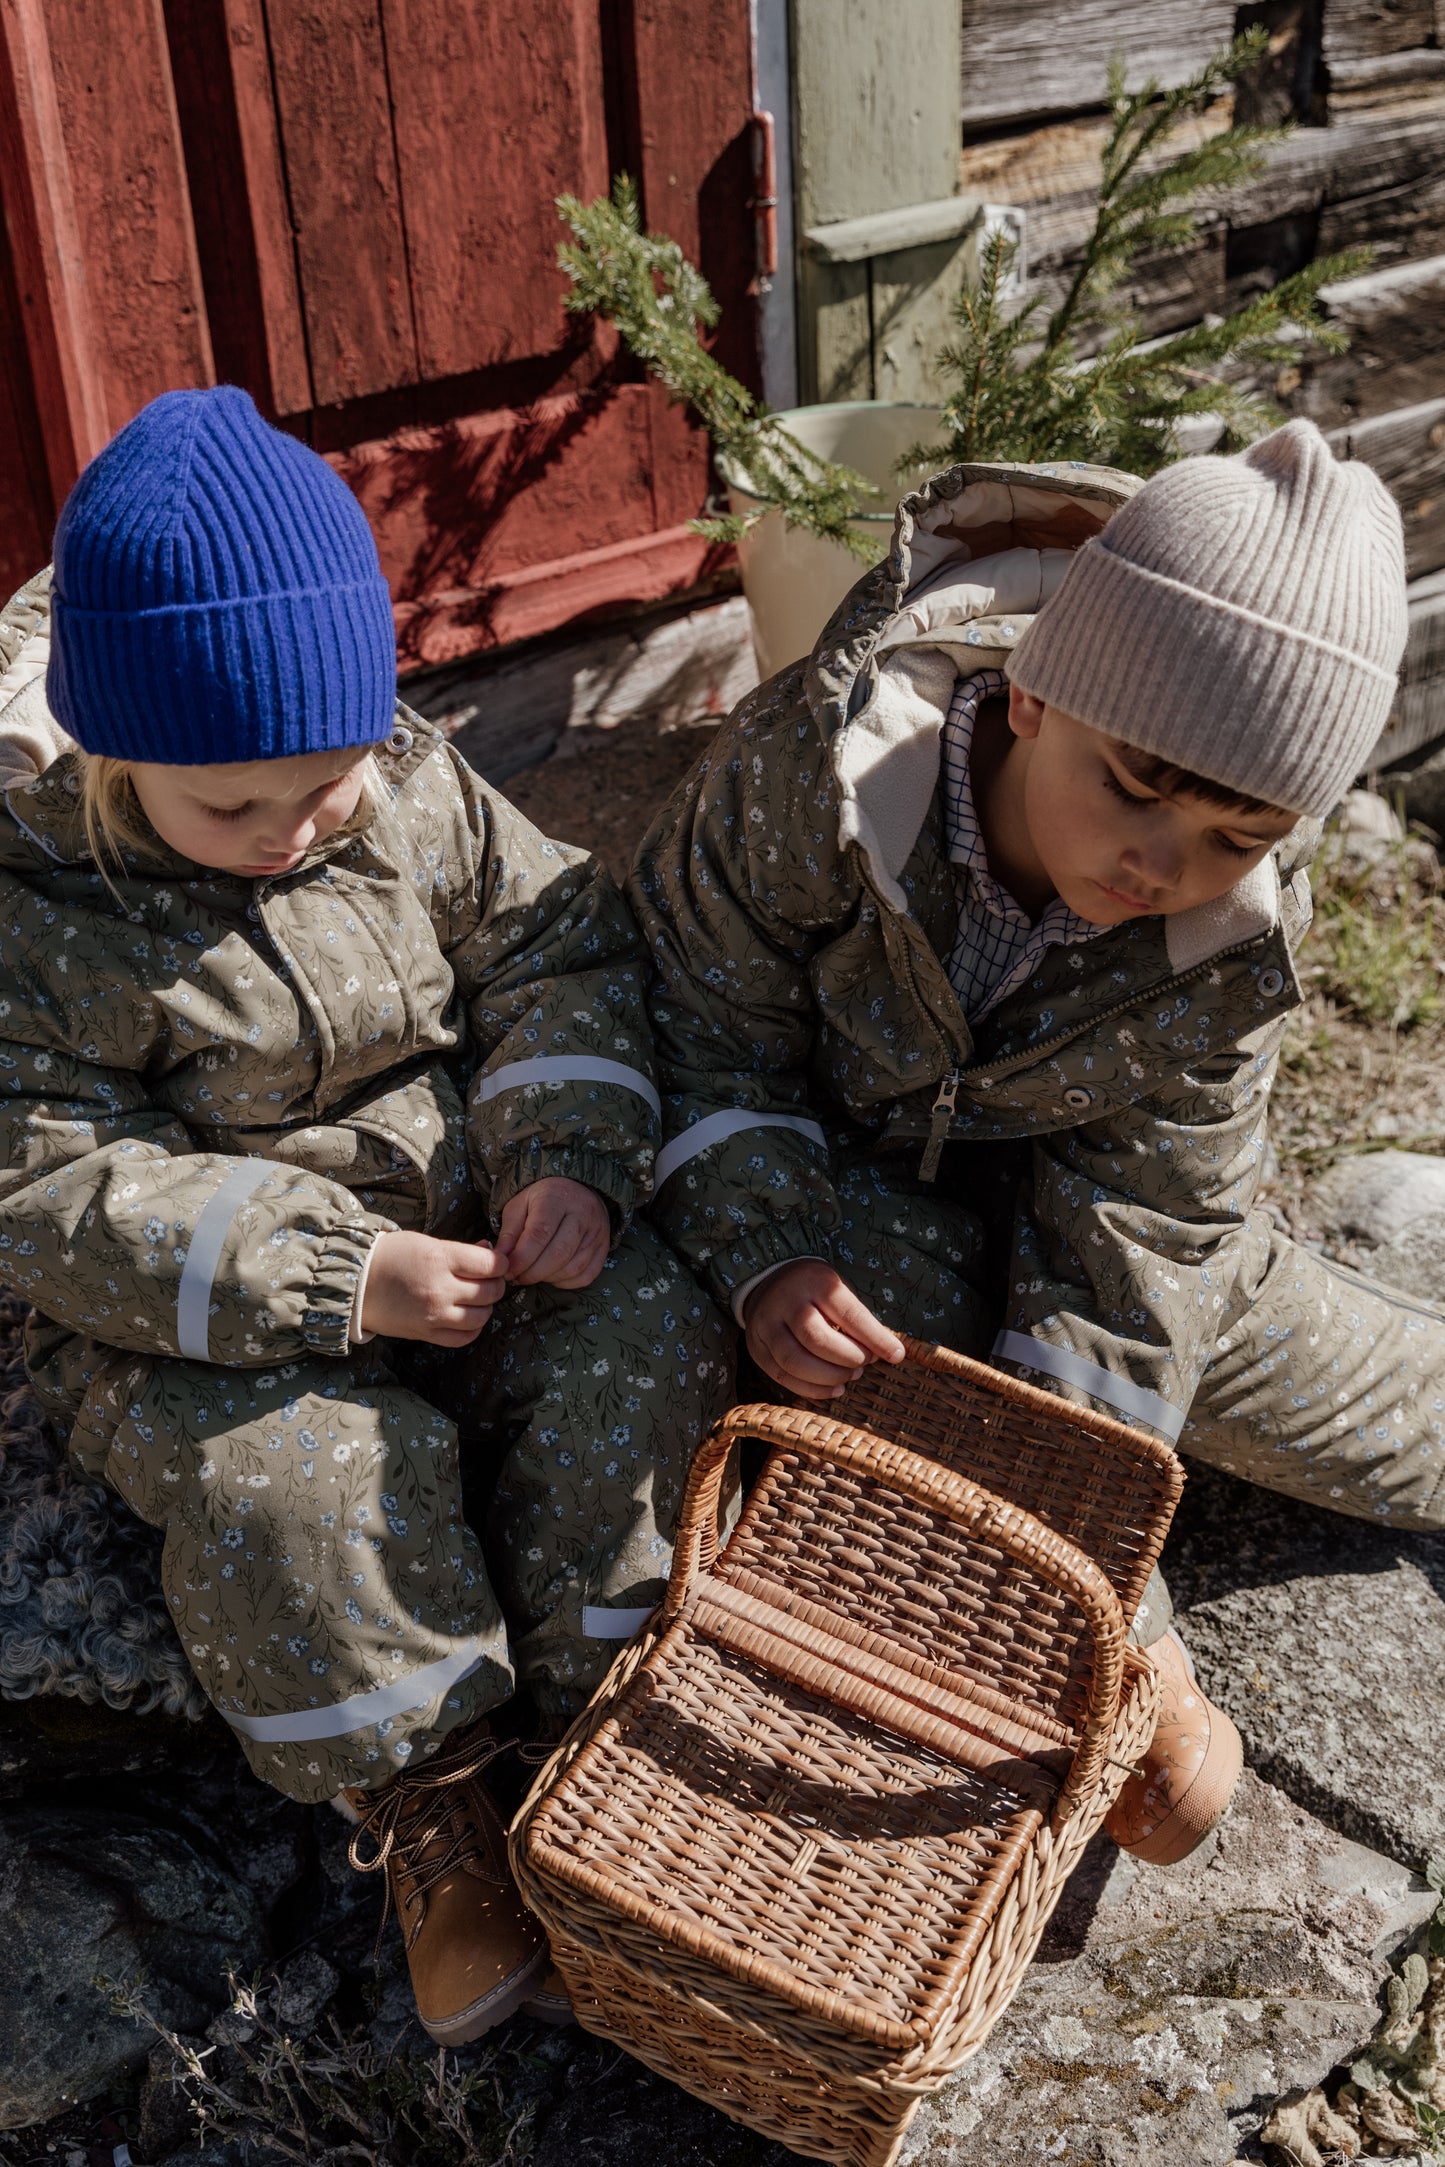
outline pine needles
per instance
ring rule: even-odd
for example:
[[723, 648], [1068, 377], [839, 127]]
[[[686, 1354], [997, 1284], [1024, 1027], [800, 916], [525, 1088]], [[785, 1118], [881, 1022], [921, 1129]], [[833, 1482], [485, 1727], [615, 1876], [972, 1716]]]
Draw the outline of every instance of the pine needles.
[[[960, 333], [939, 358], [955, 385], [944, 407], [945, 439], [910, 451], [906, 460], [939, 465], [964, 460], [1085, 460], [1148, 475], [1182, 454], [1180, 422], [1208, 415], [1222, 423], [1221, 450], [1249, 442], [1283, 418], [1270, 404], [1234, 380], [1241, 371], [1292, 362], [1307, 339], [1330, 352], [1343, 350], [1347, 337], [1319, 314], [1319, 288], [1363, 268], [1370, 251], [1355, 250], [1318, 259], [1231, 314], [1146, 343], [1137, 319], [1111, 309], [1110, 298], [1143, 257], [1189, 246], [1198, 232], [1197, 200], [1258, 174], [1267, 147], [1288, 131], [1232, 126], [1161, 164], [1157, 155], [1183, 119], [1202, 113], [1267, 50], [1267, 32], [1256, 26], [1214, 57], [1191, 80], [1162, 94], [1155, 81], [1127, 94], [1121, 59], [1111, 69], [1107, 135], [1095, 223], [1061, 300], [1048, 316], [1039, 297], [1010, 315], [1003, 300], [1014, 249], [1006, 234], [996, 232], [985, 248], [977, 282], [964, 285], [954, 309]], [[1081, 359], [1080, 343], [1106, 332], [1097, 352]]]
[[[624, 343], [678, 403], [690, 405], [708, 432], [716, 452], [746, 472], [757, 495], [781, 513], [787, 524], [837, 541], [866, 564], [875, 560], [877, 546], [849, 525], [860, 503], [879, 494], [860, 474], [816, 456], [794, 438], [760, 402], [713, 358], [700, 334], [717, 326], [719, 308], [705, 280], [673, 240], [642, 230], [635, 184], [624, 174], [615, 181], [612, 197], [585, 204], [571, 194], [559, 198], [557, 208], [575, 238], [559, 246], [558, 261], [573, 283], [565, 304], [573, 314], [594, 310], [616, 327]], [[737, 541], [753, 521], [747, 516], [726, 515], [691, 521], [692, 530], [714, 540]]]
[[[1011, 312], [1004, 294], [1015, 248], [1004, 231], [994, 234], [983, 251], [977, 280], [965, 284], [955, 303], [957, 334], [938, 359], [953, 387], [943, 408], [944, 437], [906, 452], [897, 471], [969, 461], [1089, 461], [1147, 476], [1183, 454], [1184, 424], [1205, 416], [1218, 423], [1221, 451], [1249, 443], [1284, 417], [1241, 378], [1295, 362], [1304, 343], [1339, 353], [1348, 337], [1321, 315], [1321, 286], [1358, 272], [1371, 260], [1367, 248], [1321, 257], [1228, 315], [1147, 341], [1137, 318], [1113, 306], [1112, 298], [1145, 258], [1189, 247], [1199, 233], [1199, 201], [1257, 175], [1286, 130], [1232, 125], [1167, 160], [1161, 152], [1184, 120], [1202, 115], [1267, 51], [1267, 31], [1259, 26], [1242, 34], [1184, 83], [1162, 93], [1154, 80], [1127, 93], [1122, 59], [1111, 68], [1107, 132], [1095, 222], [1066, 287], [1051, 313], [1038, 296]], [[710, 354], [702, 336], [718, 323], [718, 306], [704, 279], [674, 241], [642, 230], [635, 187], [622, 175], [609, 199], [559, 198], [558, 209], [574, 235], [557, 253], [572, 283], [566, 304], [572, 312], [598, 311], [677, 402], [692, 407], [722, 458], [748, 474], [757, 495], [790, 525], [833, 539], [869, 563], [877, 547], [849, 524], [860, 503], [879, 494], [862, 476], [811, 453]], [[736, 542], [752, 522], [749, 517], [719, 516], [691, 522], [708, 539]]]

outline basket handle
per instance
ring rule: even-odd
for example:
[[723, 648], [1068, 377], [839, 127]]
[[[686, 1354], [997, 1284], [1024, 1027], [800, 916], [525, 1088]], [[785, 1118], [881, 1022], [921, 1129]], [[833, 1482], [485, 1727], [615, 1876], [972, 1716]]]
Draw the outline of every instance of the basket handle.
[[910, 1450], [815, 1412], [756, 1403], [735, 1407], [713, 1426], [694, 1460], [677, 1527], [673, 1570], [656, 1625], [660, 1632], [678, 1617], [712, 1548], [722, 1478], [735, 1442], [746, 1436], [847, 1467], [952, 1520], [1049, 1580], [1074, 1602], [1085, 1617], [1094, 1639], [1094, 1663], [1089, 1703], [1078, 1746], [1053, 1812], [1055, 1826], [1068, 1819], [1092, 1790], [1103, 1767], [1117, 1715], [1122, 1682], [1125, 1626], [1117, 1594], [1098, 1566], [1079, 1549], [1019, 1507]]

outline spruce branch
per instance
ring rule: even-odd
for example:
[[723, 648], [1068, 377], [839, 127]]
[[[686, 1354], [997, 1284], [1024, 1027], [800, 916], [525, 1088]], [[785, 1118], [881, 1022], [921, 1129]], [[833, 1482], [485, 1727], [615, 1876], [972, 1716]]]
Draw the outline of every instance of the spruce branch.
[[[880, 549], [851, 525], [860, 505], [879, 493], [862, 475], [811, 452], [710, 353], [701, 336], [718, 324], [719, 308], [705, 280], [673, 240], [642, 230], [636, 187], [626, 175], [619, 175], [610, 195], [588, 204], [569, 194], [557, 199], [557, 209], [574, 237], [558, 246], [558, 262], [572, 282], [564, 304], [571, 313], [594, 312], [615, 326], [626, 347], [679, 404], [689, 405], [707, 430], [715, 451], [746, 473], [755, 494], [792, 526], [838, 542], [864, 563], [874, 562]], [[690, 521], [691, 530], [713, 540], [739, 541], [759, 515], [729, 514]]]
[[[1264, 397], [1235, 381], [1242, 371], [1291, 363], [1306, 344], [1334, 353], [1345, 349], [1348, 337], [1323, 316], [1318, 296], [1323, 285], [1358, 273], [1371, 259], [1367, 248], [1318, 259], [1231, 313], [1150, 341], [1137, 317], [1111, 308], [1109, 298], [1146, 256], [1188, 246], [1198, 234], [1199, 201], [1262, 171], [1267, 149], [1288, 130], [1229, 126], [1167, 160], [1161, 154], [1172, 133], [1189, 116], [1199, 117], [1266, 51], [1267, 34], [1258, 26], [1236, 39], [1183, 84], [1163, 93], [1154, 80], [1129, 93], [1120, 59], [1110, 68], [1109, 117], [1094, 224], [1063, 294], [1045, 322], [1038, 296], [1010, 315], [1003, 298], [1012, 247], [1001, 233], [985, 246], [976, 279], [965, 283], [953, 308], [958, 333], [938, 358], [953, 387], [944, 405], [945, 439], [909, 450], [905, 462], [1063, 459], [1112, 464], [1147, 475], [1182, 454], [1178, 424], [1206, 414], [1219, 422], [1225, 450], [1251, 442], [1283, 417]], [[1096, 350], [1079, 354], [1086, 333]]]

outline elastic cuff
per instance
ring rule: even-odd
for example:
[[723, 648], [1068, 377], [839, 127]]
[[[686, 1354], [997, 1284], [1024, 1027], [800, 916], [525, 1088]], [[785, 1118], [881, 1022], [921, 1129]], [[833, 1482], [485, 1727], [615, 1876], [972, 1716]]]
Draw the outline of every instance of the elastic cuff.
[[533, 1144], [526, 1156], [513, 1159], [494, 1180], [486, 1205], [494, 1232], [499, 1232], [503, 1212], [513, 1196], [544, 1178], [569, 1178], [598, 1193], [608, 1205], [614, 1245], [629, 1228], [637, 1201], [637, 1186], [615, 1158], [583, 1148], [549, 1148]]
[[374, 1218], [332, 1228], [321, 1247], [308, 1305], [301, 1322], [301, 1335], [308, 1349], [322, 1356], [346, 1356], [351, 1344], [351, 1326], [363, 1273], [368, 1268], [374, 1244], [381, 1233], [394, 1230], [389, 1222]]
[[370, 1272], [375, 1253], [374, 1239], [364, 1257], [357, 1277], [348, 1327], [348, 1338], [352, 1345], [366, 1344], [377, 1336], [374, 1332], [368, 1332], [363, 1327], [363, 1316], [366, 1292]]
[[[777, 1266], [805, 1259], [833, 1261], [820, 1246], [820, 1235], [826, 1240], [830, 1230], [820, 1213], [805, 1222], [800, 1220], [774, 1222], [726, 1251], [713, 1253], [703, 1265], [694, 1265], [725, 1307], [731, 1309], [734, 1295]], [[679, 1244], [690, 1258], [690, 1244]]]

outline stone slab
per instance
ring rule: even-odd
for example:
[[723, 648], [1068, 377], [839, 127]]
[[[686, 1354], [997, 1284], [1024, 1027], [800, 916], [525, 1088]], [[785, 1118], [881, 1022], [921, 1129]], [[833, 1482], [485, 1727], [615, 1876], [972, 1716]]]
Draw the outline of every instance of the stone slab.
[[1073, 1878], [1016, 2000], [977, 2056], [921, 2112], [902, 2153], [907, 2167], [1158, 2167], [1161, 2161], [1224, 2167], [1254, 2135], [1281, 2091], [1313, 2084], [1366, 2041], [1376, 2022], [1386, 1898], [1398, 1870], [1343, 1843], [1283, 1795], [1248, 1772], [1216, 1844], [1173, 1870], [1145, 1869], [1099, 1837]]
[[246, 1976], [265, 1954], [261, 1923], [246, 1887], [172, 1831], [111, 1810], [68, 1807], [13, 1808], [0, 1819], [0, 1915], [5, 1922], [0, 1980], [0, 2129], [22, 2128], [99, 2094], [146, 2060], [153, 2040], [144, 2027], [113, 2010], [101, 1979], [140, 1986], [158, 2022], [194, 2032], [226, 1997], [228, 1966]]
[[1395, 844], [1403, 840], [1405, 831], [1397, 813], [1387, 798], [1367, 790], [1355, 789], [1346, 793], [1334, 817], [1334, 824], [1339, 833]]
[[1392, 1150], [1352, 1154], [1336, 1162], [1316, 1185], [1315, 1197], [1326, 1228], [1345, 1237], [1385, 1245], [1425, 1213], [1445, 1211], [1445, 1158], [1429, 1154]]
[[1414, 1299], [1445, 1308], [1445, 1209], [1435, 1208], [1422, 1213], [1369, 1255], [1368, 1268], [1371, 1275], [1412, 1295]]
[[1249, 1765], [1336, 1830], [1414, 1869], [1445, 1849], [1445, 1725], [1440, 1720], [1441, 1681], [1445, 1674], [1445, 1535], [1392, 1530], [1278, 1496], [1195, 1463], [1162, 1561], [1180, 1628], [1209, 1697], [1225, 1708], [1241, 1730]]

